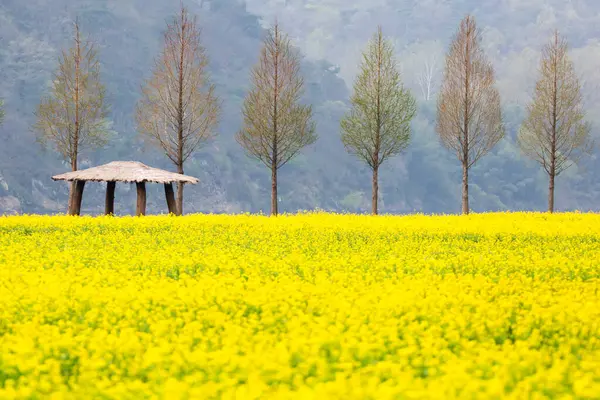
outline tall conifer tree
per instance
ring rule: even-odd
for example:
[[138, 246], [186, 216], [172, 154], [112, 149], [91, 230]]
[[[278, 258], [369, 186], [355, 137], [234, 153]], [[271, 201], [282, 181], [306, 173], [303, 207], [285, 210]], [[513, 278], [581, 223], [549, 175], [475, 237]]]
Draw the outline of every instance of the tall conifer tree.
[[245, 99], [243, 107], [244, 124], [236, 137], [239, 144], [246, 150], [247, 154], [263, 163], [271, 172], [271, 215], [278, 216], [278, 170], [293, 158], [305, 147], [316, 142], [315, 125], [312, 119], [312, 106], [299, 104], [304, 90], [304, 81], [300, 73], [300, 57], [297, 50], [293, 48], [287, 35], [282, 32], [276, 23], [268, 32], [261, 50], [258, 64], [252, 70], [252, 87]]
[[568, 54], [568, 45], [565, 39], [560, 37], [559, 33], [555, 32], [553, 39], [543, 50], [539, 71], [541, 76], [536, 85], [533, 101], [527, 106], [528, 115], [519, 131], [518, 142], [523, 153], [540, 164], [549, 177], [548, 201], [548, 209], [550, 213], [554, 212], [554, 200], [555, 178], [581, 158], [591, 148], [590, 131], [590, 125], [584, 120], [585, 114], [582, 104], [581, 87]]
[[384, 37], [380, 26], [363, 54], [359, 75], [354, 85], [354, 90], [351, 100], [351, 109], [341, 122], [342, 141], [348, 152], [356, 156], [372, 169], [372, 215], [378, 215], [379, 168], [388, 159], [401, 153], [410, 143], [410, 123], [416, 112], [416, 102], [410, 91], [403, 86], [391, 42]]

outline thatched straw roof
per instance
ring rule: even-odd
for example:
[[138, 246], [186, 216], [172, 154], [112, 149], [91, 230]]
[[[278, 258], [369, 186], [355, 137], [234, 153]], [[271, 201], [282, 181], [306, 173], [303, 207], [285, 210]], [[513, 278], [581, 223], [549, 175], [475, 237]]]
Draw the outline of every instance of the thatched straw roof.
[[93, 181], [100, 182], [104, 181], [123, 182], [146, 182], [163, 183], [182, 182], [191, 184], [195, 184], [199, 182], [197, 178], [149, 167], [139, 162], [127, 161], [116, 161], [104, 165], [83, 170], [74, 171], [54, 176], [51, 178], [56, 181], [60, 180], [69, 181]]

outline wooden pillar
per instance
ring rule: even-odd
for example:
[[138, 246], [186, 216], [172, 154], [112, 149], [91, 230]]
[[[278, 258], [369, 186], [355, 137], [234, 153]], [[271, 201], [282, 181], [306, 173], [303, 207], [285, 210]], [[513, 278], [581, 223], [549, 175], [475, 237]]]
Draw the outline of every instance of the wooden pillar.
[[138, 182], [136, 183], [137, 189], [137, 201], [136, 214], [137, 216], [141, 216], [145, 215], [146, 211], [146, 193], [145, 182]]
[[165, 183], [164, 186], [168, 210], [170, 214], [176, 214], [176, 205], [175, 201], [173, 185], [169, 182], [170, 183]]
[[81, 212], [81, 208], [83, 192], [85, 184], [85, 181], [83, 181], [77, 180], [75, 186], [75, 191], [73, 196], [72, 207], [70, 211], [70, 215], [75, 215], [79, 216]]
[[108, 183], [107, 181], [106, 197], [105, 202], [105, 215], [109, 215], [114, 214], [114, 198], [116, 182], [109, 181]]

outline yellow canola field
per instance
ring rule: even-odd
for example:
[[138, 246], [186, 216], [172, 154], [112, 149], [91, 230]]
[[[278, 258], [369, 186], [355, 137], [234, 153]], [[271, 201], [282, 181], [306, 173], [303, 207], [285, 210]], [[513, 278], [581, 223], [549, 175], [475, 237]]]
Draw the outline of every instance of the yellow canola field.
[[124, 218], [0, 217], [0, 399], [155, 399], [262, 399], [275, 398], [322, 399], [600, 399], [600, 214], [498, 214], [439, 216], [376, 217], [321, 214], [286, 216], [275, 219], [257, 216], [207, 216]]

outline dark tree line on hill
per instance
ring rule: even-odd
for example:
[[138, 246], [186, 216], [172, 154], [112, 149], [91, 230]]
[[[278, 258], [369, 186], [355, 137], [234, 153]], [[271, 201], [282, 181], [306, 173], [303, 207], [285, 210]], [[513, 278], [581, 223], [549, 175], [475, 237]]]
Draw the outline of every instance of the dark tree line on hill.
[[[153, 76], [145, 82], [137, 109], [136, 122], [140, 134], [157, 144], [181, 174], [186, 158], [215, 135], [221, 104], [206, 72], [208, 57], [201, 43], [201, 33], [195, 18], [183, 6], [180, 12], [167, 26], [162, 53], [156, 58]], [[277, 170], [297, 155], [305, 147], [318, 141], [311, 106], [300, 104], [305, 82], [300, 73], [300, 55], [276, 23], [265, 38], [258, 62], [251, 74], [252, 86], [243, 103], [244, 124], [237, 136], [238, 142], [250, 156], [265, 164], [272, 171], [271, 215], [278, 214]], [[437, 130], [441, 143], [456, 155], [462, 167], [462, 213], [469, 213], [469, 169], [503, 139], [505, 129], [493, 68], [481, 48], [481, 32], [472, 16], [467, 16], [460, 24], [446, 57], [446, 66], [437, 105]], [[392, 45], [379, 28], [363, 55], [360, 72], [356, 79], [350, 109], [341, 123], [341, 139], [346, 149], [368, 165], [372, 171], [372, 214], [378, 214], [379, 170], [384, 161], [404, 151], [411, 141], [411, 121], [416, 113], [415, 99], [403, 85]], [[581, 159], [591, 149], [590, 128], [584, 119], [580, 86], [568, 56], [567, 45], [557, 32], [551, 43], [544, 49], [539, 79], [533, 100], [519, 134], [519, 145], [524, 154], [539, 162], [549, 176], [548, 211], [554, 211], [554, 179], [564, 170]], [[92, 42], [82, 40], [76, 23], [73, 48], [63, 52], [50, 94], [39, 104], [35, 128], [42, 141], [51, 142], [75, 171], [80, 146], [101, 146], [111, 138], [96, 52]], [[177, 214], [183, 214], [183, 186], [178, 188]]]

